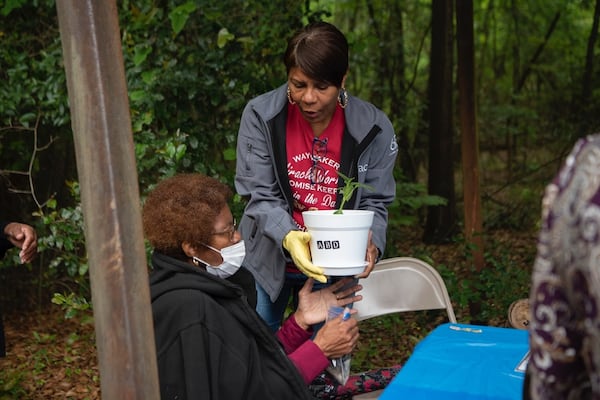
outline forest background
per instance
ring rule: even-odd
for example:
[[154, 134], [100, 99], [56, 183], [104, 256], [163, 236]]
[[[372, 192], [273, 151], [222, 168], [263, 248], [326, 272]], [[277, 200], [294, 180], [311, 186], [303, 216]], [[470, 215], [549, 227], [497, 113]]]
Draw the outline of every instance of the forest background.
[[[401, 151], [396, 167], [397, 199], [391, 206], [386, 256], [415, 256], [431, 263], [445, 278], [459, 322], [506, 325], [506, 310], [515, 299], [527, 297], [543, 192], [577, 139], [598, 130], [600, 123], [600, 74], [596, 59], [600, 1], [545, 0], [477, 1], [473, 5], [471, 22], [465, 8], [471, 1], [369, 1], [349, 0], [223, 1], [123, 0], [118, 6], [141, 198], [158, 180], [178, 172], [204, 172], [233, 186], [236, 137], [241, 110], [250, 98], [281, 85], [287, 79], [281, 59], [288, 36], [308, 21], [322, 18], [337, 25], [349, 38], [351, 54], [347, 91], [384, 109], [394, 125]], [[0, 305], [24, 346], [12, 349], [17, 355], [0, 369], [0, 398], [37, 398], [60, 369], [66, 398], [96, 398], [98, 378], [93, 355], [93, 337], [88, 270], [70, 114], [55, 3], [49, 0], [3, 0], [0, 9], [0, 219], [24, 221], [36, 227], [39, 237], [39, 258], [30, 265], [20, 266], [14, 251], [0, 262]], [[440, 319], [434, 312], [424, 316], [379, 318], [363, 329], [368, 340], [353, 360], [356, 369], [405, 359], [418, 338]], [[476, 193], [481, 202], [479, 229], [474, 237], [465, 234], [465, 215], [473, 210], [463, 194], [474, 187], [463, 172], [466, 157], [477, 166]], [[473, 30], [473, 72], [469, 74], [459, 65], [469, 59], [459, 52], [465, 20]], [[460, 105], [465, 96], [460, 84], [466, 80], [474, 89], [475, 106], [466, 117]], [[60, 333], [29, 325], [44, 319], [63, 325]], [[232, 208], [239, 218], [244, 202], [236, 197]], [[468, 129], [475, 131], [477, 141], [464, 140]], [[383, 341], [390, 329], [394, 332], [391, 344]], [[402, 353], [387, 351], [391, 347], [403, 347]], [[36, 362], [19, 363], [23, 356]], [[60, 355], [47, 349], [61, 347]], [[81, 397], [72, 390], [79, 385]]]

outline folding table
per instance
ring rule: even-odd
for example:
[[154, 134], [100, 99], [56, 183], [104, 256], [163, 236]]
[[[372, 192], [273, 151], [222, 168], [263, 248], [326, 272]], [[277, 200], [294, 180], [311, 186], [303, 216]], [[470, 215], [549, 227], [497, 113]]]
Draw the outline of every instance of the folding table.
[[475, 399], [504, 400], [521, 399], [526, 366], [528, 358], [528, 335], [526, 330], [451, 323], [446, 323], [437, 327], [418, 344], [409, 359], [397, 375], [383, 392], [378, 400], [407, 399], [415, 400], [422, 399], [426, 400], [439, 399], [449, 400], [456, 399], [466, 400]]

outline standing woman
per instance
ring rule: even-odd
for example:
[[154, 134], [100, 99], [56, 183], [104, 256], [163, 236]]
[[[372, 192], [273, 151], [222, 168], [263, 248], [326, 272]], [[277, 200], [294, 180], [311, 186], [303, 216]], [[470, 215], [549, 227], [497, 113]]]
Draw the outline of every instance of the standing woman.
[[274, 331], [279, 327], [290, 296], [297, 302], [297, 294], [308, 276], [325, 283], [327, 279], [319, 266], [314, 266], [310, 261], [308, 246], [310, 236], [305, 230], [301, 211], [312, 209], [334, 209], [340, 201], [338, 171], [372, 188], [357, 190], [346, 208], [371, 210], [375, 212], [366, 256], [369, 265], [359, 278], [367, 277], [383, 253], [386, 241], [387, 207], [395, 197], [394, 165], [398, 150], [392, 125], [384, 113], [371, 104], [348, 94], [345, 85], [348, 69], [348, 44], [344, 34], [327, 22], [315, 22], [301, 29], [289, 40], [284, 59], [288, 78], [287, 83], [250, 101], [245, 108], [240, 123], [237, 146], [236, 191], [249, 201], [239, 226], [248, 251], [244, 264], [257, 279], [258, 312]]

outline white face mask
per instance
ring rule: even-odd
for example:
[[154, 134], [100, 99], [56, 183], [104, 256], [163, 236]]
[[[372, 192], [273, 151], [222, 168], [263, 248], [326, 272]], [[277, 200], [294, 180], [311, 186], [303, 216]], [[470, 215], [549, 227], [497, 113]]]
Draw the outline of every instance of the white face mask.
[[217, 276], [224, 279], [230, 277], [238, 271], [241, 266], [245, 256], [245, 245], [243, 239], [237, 243], [219, 250], [207, 245], [208, 248], [220, 254], [223, 260], [222, 264], [216, 266], [212, 266], [197, 257], [193, 257], [194, 260], [206, 264], [206, 270], [209, 274]]

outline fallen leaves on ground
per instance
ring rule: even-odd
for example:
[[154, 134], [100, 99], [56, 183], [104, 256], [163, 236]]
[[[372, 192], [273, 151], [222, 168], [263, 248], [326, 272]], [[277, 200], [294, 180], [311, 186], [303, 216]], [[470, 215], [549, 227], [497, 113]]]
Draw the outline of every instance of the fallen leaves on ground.
[[95, 347], [93, 326], [75, 319], [65, 320], [63, 311], [49, 304], [46, 310], [14, 315], [4, 315], [7, 350], [7, 356], [0, 359], [0, 399], [41, 399], [90, 400], [100, 399], [99, 377]]

